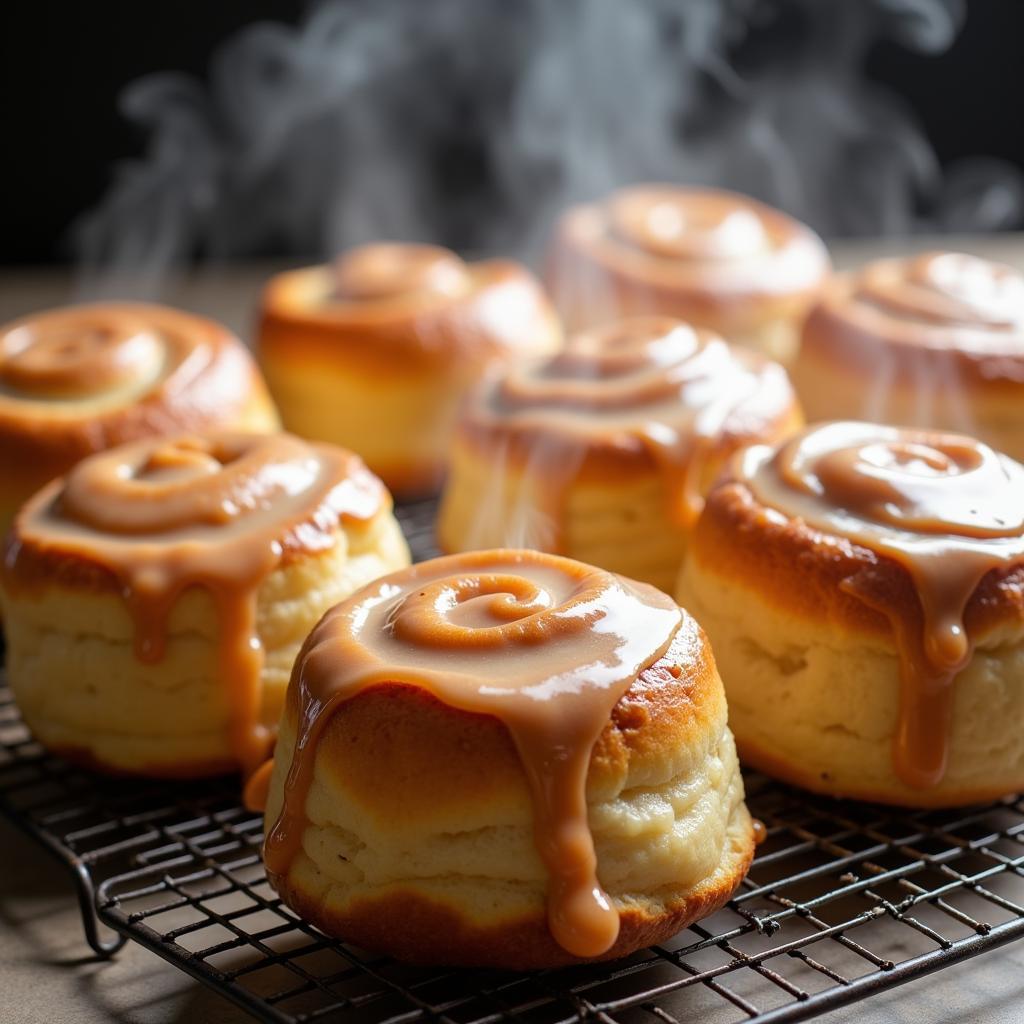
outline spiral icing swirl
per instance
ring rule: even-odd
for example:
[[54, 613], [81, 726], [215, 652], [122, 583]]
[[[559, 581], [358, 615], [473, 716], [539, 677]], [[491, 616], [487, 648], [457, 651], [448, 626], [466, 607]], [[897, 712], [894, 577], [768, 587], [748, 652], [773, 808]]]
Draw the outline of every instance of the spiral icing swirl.
[[596, 858], [588, 827], [585, 787], [591, 752], [615, 705], [641, 673], [666, 653], [682, 622], [680, 609], [661, 591], [570, 560], [530, 551], [499, 550], [436, 559], [382, 579], [331, 610], [313, 631], [296, 663], [291, 686], [299, 708], [298, 740], [286, 783], [283, 809], [266, 842], [265, 857], [269, 873], [283, 877], [300, 846], [317, 742], [334, 706], [378, 682], [403, 682], [425, 688], [443, 702], [458, 709], [496, 716], [506, 724], [519, 751], [534, 803], [535, 841], [550, 878], [548, 916], [553, 936], [568, 950], [580, 956], [596, 956], [614, 944], [619, 920], [596, 879]]
[[[739, 295], [785, 295], [816, 287], [828, 269], [828, 256], [823, 244], [813, 232], [788, 216], [748, 197], [727, 191], [659, 185], [642, 185], [620, 190], [601, 202], [571, 209], [563, 220], [551, 271], [560, 289], [579, 291], [580, 301], [603, 302], [599, 291], [607, 286], [636, 293], [650, 311], [677, 312], [671, 299], [677, 298], [688, 307], [687, 316], [702, 312], [713, 319], [726, 301], [734, 302]], [[606, 281], [594, 279], [594, 274], [610, 275]], [[641, 311], [634, 302], [624, 308]]]
[[811, 496], [876, 528], [892, 527], [917, 536], [943, 535], [970, 538], [1017, 538], [1024, 532], [1024, 505], [1020, 498], [1024, 477], [1018, 464], [973, 439], [958, 435], [909, 430], [854, 423], [828, 424], [782, 446], [772, 460], [777, 474], [792, 490]]
[[32, 399], [75, 400], [124, 388], [134, 383], [155, 380], [164, 366], [165, 344], [160, 335], [143, 317], [100, 307], [79, 312], [71, 310], [56, 311], [10, 327], [0, 334], [0, 386], [9, 394]]
[[755, 447], [739, 456], [736, 473], [761, 503], [830, 536], [841, 537], [903, 567], [915, 586], [921, 618], [920, 628], [911, 623], [893, 596], [877, 592], [868, 573], [845, 580], [842, 588], [889, 618], [901, 651], [904, 692], [895, 752], [896, 770], [909, 785], [926, 786], [939, 782], [945, 770], [953, 678], [968, 662], [975, 644], [964, 623], [966, 607], [989, 571], [1006, 570], [1024, 561], [1024, 467], [967, 436], [841, 421], [809, 429], [778, 448]]
[[144, 663], [163, 658], [168, 617], [177, 599], [188, 587], [202, 587], [212, 595], [220, 620], [222, 674], [229, 692], [231, 746], [242, 767], [254, 767], [265, 754], [268, 738], [258, 726], [262, 656], [256, 628], [257, 592], [288, 552], [316, 551], [332, 547], [340, 520], [369, 520], [388, 502], [384, 488], [355, 455], [332, 446], [310, 444], [289, 435], [220, 434], [209, 436], [187, 435], [132, 443], [91, 456], [39, 493], [25, 507], [16, 524], [20, 543], [9, 548], [5, 571], [11, 584], [33, 584], [35, 561], [50, 551], [65, 559], [69, 556], [113, 576], [134, 620], [136, 656]]
[[127, 307], [96, 306], [58, 310], [11, 324], [0, 333], [0, 394], [27, 401], [78, 401], [118, 395], [128, 390], [144, 389], [159, 380], [172, 353], [173, 343], [143, 315]]
[[346, 514], [367, 519], [380, 504], [381, 486], [357, 461], [323, 447], [317, 448], [291, 435], [216, 435], [183, 437], [137, 443], [98, 454], [78, 465], [68, 476], [60, 501], [61, 515], [93, 530], [113, 535], [164, 534], [205, 527], [214, 529], [221, 543], [228, 535], [226, 527], [263, 529], [268, 510], [276, 509], [279, 516], [314, 497], [317, 502], [327, 497], [323, 479], [334, 476], [343, 489]]

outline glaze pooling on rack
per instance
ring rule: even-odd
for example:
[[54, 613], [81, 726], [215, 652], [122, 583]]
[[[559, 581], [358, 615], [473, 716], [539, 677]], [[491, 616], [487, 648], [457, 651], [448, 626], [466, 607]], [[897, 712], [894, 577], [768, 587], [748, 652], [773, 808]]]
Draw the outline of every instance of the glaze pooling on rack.
[[35, 572], [35, 554], [53, 552], [76, 558], [113, 576], [134, 621], [136, 657], [143, 663], [158, 662], [164, 654], [168, 618], [178, 598], [190, 587], [200, 586], [212, 596], [218, 615], [221, 668], [230, 716], [229, 741], [234, 757], [246, 772], [261, 762], [273, 737], [259, 723], [263, 656], [256, 627], [258, 588], [289, 552], [326, 550], [336, 542], [335, 530], [341, 521], [369, 521], [388, 501], [383, 487], [356, 456], [334, 446], [310, 444], [292, 436], [223, 434], [210, 437], [188, 436], [133, 443], [88, 458], [33, 498], [19, 516], [5, 562], [5, 585], [14, 592], [46, 582], [46, 572]]
[[903, 566], [914, 584], [923, 620], [919, 631], [895, 601], [854, 577], [844, 581], [843, 588], [888, 618], [899, 646], [903, 684], [893, 763], [902, 780], [915, 787], [935, 786], [943, 777], [947, 763], [954, 678], [971, 659], [975, 642], [964, 623], [965, 609], [984, 577], [993, 570], [1004, 570], [1024, 560], [1024, 467], [973, 439], [957, 435], [850, 422], [828, 424], [808, 430], [776, 449], [754, 447], [737, 458], [737, 474], [762, 504], [830, 535], [841, 536]]
[[300, 848], [318, 739], [336, 706], [374, 684], [399, 682], [421, 687], [452, 708], [495, 716], [505, 724], [519, 752], [533, 802], [535, 844], [549, 874], [548, 922], [555, 941], [578, 957], [598, 956], [615, 944], [619, 917], [598, 883], [596, 857], [587, 821], [586, 782], [592, 749], [609, 721], [613, 708], [641, 673], [667, 652], [683, 620], [673, 600], [656, 589], [574, 561], [531, 551], [499, 550], [458, 555], [426, 562], [380, 580], [331, 610], [313, 631], [297, 660], [288, 697], [298, 722], [298, 740], [285, 783], [283, 807], [265, 842], [265, 862], [271, 879], [284, 877]]

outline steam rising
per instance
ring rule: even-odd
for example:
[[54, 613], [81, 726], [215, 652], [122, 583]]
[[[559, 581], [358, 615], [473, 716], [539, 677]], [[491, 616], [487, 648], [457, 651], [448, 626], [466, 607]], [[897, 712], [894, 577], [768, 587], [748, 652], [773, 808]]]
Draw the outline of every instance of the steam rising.
[[[901, 103], [861, 75], [865, 51], [881, 37], [922, 53], [939, 53], [951, 44], [966, 15], [964, 0], [555, 0], [328, 0], [312, 7], [298, 27], [266, 23], [249, 26], [215, 53], [206, 84], [177, 73], [154, 74], [128, 85], [121, 99], [124, 114], [149, 137], [145, 156], [119, 167], [107, 196], [75, 228], [75, 246], [94, 277], [131, 277], [153, 292], [169, 269], [188, 261], [284, 253], [316, 259], [372, 237], [432, 241], [468, 250], [535, 257], [559, 208], [639, 179], [718, 184], [747, 192], [794, 213], [828, 236], [998, 229], [1020, 219], [1024, 189], [1017, 174], [995, 160], [969, 161], [943, 178], [931, 148]], [[772, 33], [772, 17], [787, 26], [758, 58], [757, 38]]]

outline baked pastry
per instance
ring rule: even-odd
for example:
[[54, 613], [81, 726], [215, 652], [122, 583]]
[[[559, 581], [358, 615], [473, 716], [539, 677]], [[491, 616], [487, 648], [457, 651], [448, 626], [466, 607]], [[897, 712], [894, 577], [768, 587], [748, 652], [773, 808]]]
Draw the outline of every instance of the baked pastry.
[[601, 201], [573, 207], [559, 221], [548, 258], [546, 282], [569, 327], [583, 327], [634, 314], [668, 314], [714, 330], [728, 341], [757, 348], [773, 358], [788, 361], [795, 352], [802, 319], [829, 271], [830, 261], [822, 240], [805, 225], [744, 195], [721, 190], [660, 185], [642, 185], [619, 190]]
[[453, 445], [451, 469], [439, 514], [438, 535], [442, 550], [457, 551], [513, 544], [557, 552], [673, 591], [689, 532], [707, 489], [730, 454], [746, 443], [777, 440], [803, 423], [786, 371], [757, 353], [730, 346], [714, 335], [667, 317], [635, 317], [571, 336], [564, 352], [543, 363], [512, 368], [482, 388], [467, 405]]
[[0, 327], [0, 537], [6, 532], [19, 506], [42, 486], [91, 453], [131, 440], [189, 430], [228, 429], [266, 431], [278, 429], [278, 419], [261, 377], [246, 349], [227, 329], [210, 320], [167, 307], [133, 303], [100, 303], [67, 307], [25, 317]]
[[913, 258], [880, 260], [830, 282], [806, 321], [800, 357], [793, 369], [793, 378], [811, 420], [850, 418], [966, 432], [1017, 459], [1024, 459], [1024, 274], [1007, 266], [952, 252], [930, 252]]
[[353, 249], [332, 266], [319, 266], [277, 275], [265, 288], [259, 337], [260, 358], [287, 428], [301, 435], [344, 445], [358, 452], [395, 493], [407, 497], [436, 491], [445, 470], [449, 442], [460, 401], [488, 366], [553, 352], [560, 344], [560, 327], [540, 286], [523, 266], [509, 261], [465, 262], [447, 249], [426, 245], [380, 243]]
[[914, 806], [950, 806], [994, 798], [1024, 788], [1024, 508], [1024, 466], [964, 436], [847, 422], [814, 427], [776, 448], [756, 446], [737, 456], [731, 475], [712, 491], [696, 528], [691, 554], [683, 568], [679, 596], [708, 631], [727, 686], [731, 721], [743, 759], [761, 770], [821, 793]]
[[355, 455], [332, 446], [310, 444], [288, 435], [219, 434], [139, 441], [92, 456], [34, 496], [18, 514], [6, 546], [2, 583], [9, 681], [25, 719], [39, 740], [53, 751], [110, 771], [159, 776], [198, 776], [240, 767], [247, 772], [265, 758], [280, 712], [292, 662], [305, 636], [323, 611], [371, 579], [408, 563], [408, 552], [384, 488]]
[[289, 907], [328, 934], [414, 962], [522, 969], [619, 956], [667, 937], [726, 902], [743, 879], [755, 842], [714, 659], [699, 626], [665, 594], [580, 563], [531, 551], [501, 550], [435, 559], [376, 581], [329, 612], [309, 636], [292, 673], [269, 792], [264, 857], [271, 882]]

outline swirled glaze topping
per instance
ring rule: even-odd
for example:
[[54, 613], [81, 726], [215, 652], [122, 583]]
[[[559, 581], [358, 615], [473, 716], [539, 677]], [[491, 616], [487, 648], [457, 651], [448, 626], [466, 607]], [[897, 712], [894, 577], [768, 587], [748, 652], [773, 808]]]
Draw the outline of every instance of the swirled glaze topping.
[[150, 384], [161, 375], [168, 357], [166, 340], [146, 317], [128, 307], [98, 305], [52, 311], [12, 324], [0, 333], [0, 395], [32, 401], [73, 401], [120, 393], [129, 388]]
[[838, 280], [825, 294], [821, 302], [825, 312], [861, 327], [865, 333], [893, 342], [938, 347], [958, 347], [983, 351], [992, 348], [1005, 349], [1009, 343], [1024, 352], [1024, 275], [1009, 266], [954, 252], [928, 252], [911, 259], [876, 261], [857, 273]]
[[574, 561], [530, 551], [497, 550], [436, 559], [381, 579], [331, 610], [311, 634], [294, 668], [290, 696], [297, 698], [298, 738], [285, 786], [283, 807], [265, 842], [265, 862], [271, 875], [284, 876], [300, 847], [318, 737], [338, 704], [376, 683], [399, 682], [422, 687], [452, 708], [495, 716], [506, 724], [519, 753], [533, 801], [535, 845], [549, 873], [548, 922], [554, 939], [578, 957], [597, 956], [612, 946], [618, 934], [618, 917], [596, 876], [596, 858], [587, 820], [586, 783], [592, 749], [610, 719], [613, 708], [643, 670], [658, 660], [668, 649], [683, 620], [678, 606], [659, 591]]
[[560, 244], [568, 249], [556, 254], [555, 277], [564, 287], [585, 288], [579, 298], [587, 299], [584, 281], [590, 271], [600, 268], [619, 276], [618, 287], [657, 289], [649, 295], [651, 311], [675, 311], [656, 304], [670, 294], [686, 295], [716, 305], [737, 293], [786, 294], [816, 286], [828, 271], [829, 259], [822, 241], [809, 229], [784, 214], [743, 195], [721, 190], [642, 184], [615, 192], [602, 202], [576, 207], [567, 213], [560, 226]]
[[746, 441], [775, 435], [777, 428], [796, 415], [795, 399], [784, 369], [749, 350], [733, 348], [713, 334], [668, 317], [634, 317], [573, 335], [563, 352], [544, 363], [514, 366], [482, 392], [466, 414], [464, 431], [482, 430], [518, 448], [531, 472], [543, 472], [547, 485], [543, 491], [552, 503], [549, 519], [559, 522], [558, 505], [586, 450], [631, 448], [646, 451], [664, 474], [672, 519], [687, 527], [700, 512], [708, 466]]
[[903, 566], [914, 583], [923, 617], [920, 631], [910, 624], [892, 596], [878, 593], [868, 580], [851, 577], [843, 588], [889, 618], [902, 653], [903, 695], [894, 752], [895, 769], [907, 784], [920, 787], [937, 784], [946, 769], [953, 678], [970, 660], [974, 643], [964, 624], [965, 609], [986, 574], [1024, 559], [1024, 467], [973, 439], [956, 435], [843, 421], [812, 428], [777, 448], [755, 447], [741, 454], [737, 472], [760, 502], [827, 534], [843, 537]]
[[353, 301], [376, 301], [414, 294], [430, 294], [453, 297], [464, 293], [470, 284], [467, 266], [454, 252], [438, 246], [407, 243], [373, 243], [350, 250], [337, 261], [335, 268], [337, 298]]
[[259, 724], [262, 658], [256, 624], [258, 589], [288, 550], [315, 551], [332, 547], [339, 520], [370, 520], [387, 500], [386, 491], [356, 456], [334, 446], [309, 444], [291, 435], [183, 436], [132, 443], [89, 457], [33, 498], [17, 519], [17, 542], [8, 547], [5, 571], [9, 586], [34, 585], [32, 554], [55, 552], [76, 557], [114, 575], [134, 620], [136, 656], [143, 662], [156, 662], [163, 657], [168, 616], [177, 600], [188, 587], [203, 587], [212, 595], [219, 614], [221, 669], [228, 695], [230, 746], [240, 765], [248, 771], [264, 758], [270, 738]]

